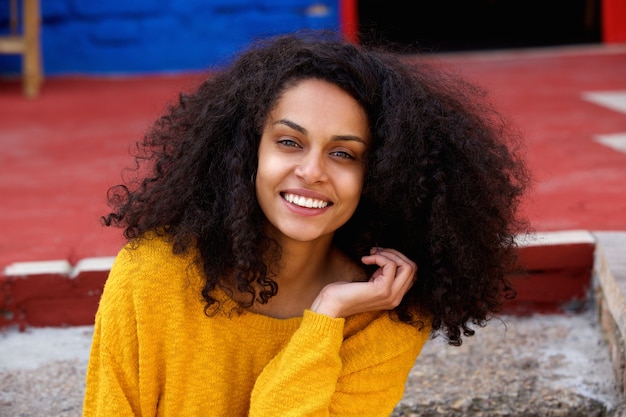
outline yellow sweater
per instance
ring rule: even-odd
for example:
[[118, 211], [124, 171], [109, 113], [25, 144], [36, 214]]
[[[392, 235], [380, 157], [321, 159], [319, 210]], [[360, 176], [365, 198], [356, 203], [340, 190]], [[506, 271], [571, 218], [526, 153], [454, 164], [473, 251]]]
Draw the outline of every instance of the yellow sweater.
[[386, 312], [360, 314], [344, 319], [333, 318], [307, 310], [301, 318], [277, 319], [249, 312], [228, 314], [236, 304], [222, 292], [216, 294], [224, 307], [218, 315], [205, 316], [200, 291], [202, 279], [196, 268], [189, 266], [191, 257], [173, 255], [169, 244], [160, 239], [143, 240], [137, 249], [121, 249], [107, 281], [96, 317], [95, 330], [87, 374], [83, 416], [90, 416], [223, 416], [228, 417], [255, 416], [388, 416], [402, 396], [407, 376], [429, 335], [429, 327], [419, 332], [415, 327], [392, 320]]

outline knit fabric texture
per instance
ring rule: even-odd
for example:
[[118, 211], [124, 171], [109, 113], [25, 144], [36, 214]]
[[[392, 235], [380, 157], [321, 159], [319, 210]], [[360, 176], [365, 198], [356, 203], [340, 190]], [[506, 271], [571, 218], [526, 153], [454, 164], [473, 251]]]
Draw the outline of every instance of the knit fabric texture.
[[302, 317], [279, 319], [244, 311], [238, 314], [235, 303], [222, 290], [214, 292], [221, 306], [217, 313], [206, 315], [200, 291], [204, 278], [193, 262], [194, 254], [174, 255], [170, 245], [163, 238], [143, 239], [137, 248], [124, 247], [118, 254], [105, 286], [96, 317], [91, 353], [87, 372], [83, 416], [282, 416], [388, 416], [402, 396], [407, 376], [430, 333], [428, 320], [422, 329], [392, 319], [388, 312], [363, 313], [345, 318], [333, 318], [307, 310]]

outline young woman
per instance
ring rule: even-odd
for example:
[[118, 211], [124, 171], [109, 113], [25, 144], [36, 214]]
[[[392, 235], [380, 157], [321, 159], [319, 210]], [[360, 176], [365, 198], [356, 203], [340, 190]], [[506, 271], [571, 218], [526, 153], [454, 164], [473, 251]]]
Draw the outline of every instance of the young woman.
[[112, 188], [109, 198], [114, 211], [104, 218], [106, 225], [124, 227], [128, 245], [120, 251], [107, 281], [96, 318], [84, 406], [84, 416], [388, 416], [401, 398], [407, 376], [427, 338], [441, 333], [453, 346], [474, 333], [472, 325], [484, 325], [511, 291], [506, 278], [515, 266], [515, 235], [521, 229], [515, 212], [528, 178], [503, 123], [473, 87], [418, 62], [408, 63], [397, 57], [346, 42], [325, 32], [281, 36], [256, 43], [227, 68], [209, 76], [192, 94], [183, 94], [138, 145], [138, 182]]

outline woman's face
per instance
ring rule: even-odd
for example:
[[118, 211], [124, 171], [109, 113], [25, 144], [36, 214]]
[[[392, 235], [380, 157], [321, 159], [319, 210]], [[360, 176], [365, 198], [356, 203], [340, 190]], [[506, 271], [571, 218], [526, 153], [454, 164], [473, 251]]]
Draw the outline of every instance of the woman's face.
[[273, 230], [272, 235], [277, 238], [303, 242], [321, 239], [331, 239], [334, 232], [349, 220], [358, 205], [365, 175], [364, 156], [370, 142], [369, 127], [365, 111], [354, 98], [337, 86], [328, 82], [315, 79], [306, 79], [285, 90], [270, 114], [264, 126], [258, 153], [258, 167], [256, 179], [256, 192], [258, 201]]

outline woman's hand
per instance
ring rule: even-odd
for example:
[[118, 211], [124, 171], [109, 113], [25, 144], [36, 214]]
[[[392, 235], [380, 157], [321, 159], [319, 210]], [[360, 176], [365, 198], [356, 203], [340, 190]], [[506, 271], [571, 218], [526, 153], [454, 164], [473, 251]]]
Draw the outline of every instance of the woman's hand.
[[378, 310], [391, 310], [399, 305], [403, 297], [415, 281], [417, 269], [417, 265], [401, 253], [393, 249], [379, 248], [373, 248], [368, 256], [362, 257], [362, 263], [369, 265], [378, 265], [379, 267], [367, 282], [357, 282], [339, 281], [326, 285], [320, 292], [311, 305], [311, 310], [323, 314], [333, 317], [346, 317], [353, 314]]

